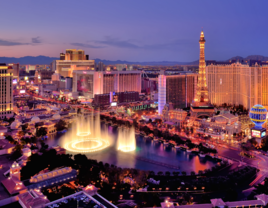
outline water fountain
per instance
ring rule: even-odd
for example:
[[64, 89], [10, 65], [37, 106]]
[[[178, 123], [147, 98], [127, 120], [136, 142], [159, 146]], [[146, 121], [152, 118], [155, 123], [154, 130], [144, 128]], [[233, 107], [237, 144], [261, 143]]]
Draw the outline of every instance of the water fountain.
[[94, 120], [93, 115], [93, 114], [90, 116], [86, 117], [82, 116], [78, 116], [77, 118], [77, 122], [76, 123], [63, 139], [63, 145], [65, 149], [72, 152], [83, 153], [87, 153], [99, 151], [109, 146], [110, 144], [111, 139], [108, 134], [108, 130], [101, 131], [100, 122], [100, 117], [98, 113], [95, 118]]
[[118, 134], [118, 138], [117, 143], [118, 150], [125, 152], [126, 152], [134, 151], [136, 148], [136, 146], [135, 131], [133, 127], [132, 128], [122, 127], [123, 128], [119, 128]]

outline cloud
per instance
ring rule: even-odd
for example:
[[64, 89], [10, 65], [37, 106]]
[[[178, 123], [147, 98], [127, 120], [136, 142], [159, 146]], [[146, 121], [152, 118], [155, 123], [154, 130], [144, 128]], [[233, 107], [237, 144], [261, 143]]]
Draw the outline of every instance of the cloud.
[[12, 46], [27, 45], [34, 45], [38, 44], [42, 42], [39, 36], [37, 37], [33, 37], [31, 40], [31, 42], [28, 42], [28, 43], [9, 40], [0, 39], [0, 46]]
[[105, 46], [97, 46], [89, 44], [79, 43], [71, 43], [71, 45], [79, 47], [88, 48], [105, 48]]
[[32, 38], [32, 42], [33, 44], [37, 44], [42, 42], [39, 36], [38, 37], [34, 37]]
[[14, 41], [11, 41], [0, 39], [0, 46], [12, 46], [25, 45], [29, 45], [29, 43], [22, 43]]
[[125, 40], [120, 40], [116, 38], [113, 38], [109, 36], [107, 36], [106, 35], [105, 40], [99, 41], [94, 41], [97, 43], [103, 44], [107, 45], [112, 46], [123, 48], [129, 48], [136, 49], [141, 48], [141, 47], [137, 45], [132, 43], [128, 40], [124, 41]]
[[111, 46], [121, 48], [139, 49], [152, 50], [159, 50], [168, 49], [170, 50], [177, 49], [180, 47], [187, 47], [192, 44], [192, 42], [188, 40], [180, 40], [182, 39], [168, 41], [165, 43], [147, 44], [139, 44], [132, 43], [135, 41], [127, 40], [121, 40], [117, 38], [109, 37], [111, 36], [106, 36], [104, 40], [99, 41], [95, 41], [95, 43]]

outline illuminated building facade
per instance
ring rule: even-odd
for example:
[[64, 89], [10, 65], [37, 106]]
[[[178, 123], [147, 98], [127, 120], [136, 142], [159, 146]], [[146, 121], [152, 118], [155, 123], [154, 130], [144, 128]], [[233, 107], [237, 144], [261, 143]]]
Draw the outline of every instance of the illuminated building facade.
[[174, 75], [159, 75], [158, 82], [158, 111], [159, 115], [162, 114], [162, 111], [166, 103], [172, 103], [175, 109], [176, 108], [183, 108], [190, 107], [190, 105], [195, 95], [197, 79], [197, 74], [185, 73], [186, 74]]
[[95, 94], [104, 94], [112, 92], [123, 92], [130, 91], [141, 92], [141, 71], [108, 71], [100, 72], [87, 70], [83, 71], [77, 70], [79, 71], [74, 71], [73, 82], [73, 92], [77, 92], [89, 98], [93, 98]]
[[110, 105], [110, 103], [114, 103], [115, 102], [118, 104], [123, 103], [136, 102], [140, 100], [139, 96], [139, 92], [132, 91], [128, 91], [126, 92], [120, 92], [101, 94], [95, 94], [94, 97], [94, 104], [100, 106], [106, 105]]
[[197, 117], [204, 117], [212, 116], [214, 112], [214, 107], [210, 104], [208, 94], [208, 90], [206, 78], [206, 72], [205, 53], [205, 40], [203, 31], [201, 31], [200, 40], [199, 39], [200, 48], [199, 67], [198, 81], [196, 93], [192, 104], [191, 105], [191, 112], [192, 116]]
[[248, 64], [244, 64], [231, 62], [222, 62], [208, 61], [206, 67], [208, 84], [209, 92], [209, 97], [212, 103], [216, 105], [222, 105], [223, 103], [235, 105], [243, 105], [247, 109], [249, 109], [256, 104], [262, 104], [268, 108], [268, 65], [264, 65], [262, 66], [257, 63], [252, 62]]
[[18, 62], [17, 64], [14, 63], [10, 64], [7, 65], [10, 66], [11, 66], [13, 70], [13, 79], [17, 79], [18, 82], [19, 76], [19, 70], [20, 66]]
[[13, 85], [12, 87], [13, 79], [13, 70], [11, 66], [7, 66], [6, 64], [0, 64], [0, 107], [0, 116], [1, 118], [5, 118], [5, 117], [9, 118], [13, 116]]
[[63, 53], [60, 54], [60, 60], [88, 60], [88, 55], [85, 55], [84, 50], [68, 49], [66, 49], [66, 53], [65, 54]]
[[196, 132], [202, 134], [206, 134], [216, 138], [227, 139], [231, 139], [232, 141], [234, 133], [236, 134], [240, 133], [242, 129], [241, 130], [242, 125], [239, 121], [239, 117], [236, 115], [230, 114], [229, 112], [225, 113], [226, 112], [221, 112], [221, 114], [211, 117], [207, 119], [201, 119], [197, 122], [199, 122], [199, 126], [200, 128], [196, 130]]
[[160, 74], [158, 77], [158, 114], [160, 115], [162, 114], [162, 110], [163, 110], [166, 103], [166, 76], [164, 74]]
[[53, 71], [59, 74], [64, 77], [73, 77], [73, 71], [76, 70], [94, 70], [95, 68], [95, 61], [93, 60], [88, 60], [88, 56], [84, 54], [84, 51], [82, 50], [68, 49], [66, 50], [66, 54], [61, 53], [60, 56], [60, 60], [54, 60], [52, 63], [52, 71]]
[[174, 108], [169, 106], [171, 105], [167, 104], [166, 104], [162, 112], [163, 118], [164, 121], [173, 122], [173, 123], [178, 125], [179, 123], [180, 127], [185, 120], [187, 116], [187, 111], [185, 111], [181, 109], [172, 109]]

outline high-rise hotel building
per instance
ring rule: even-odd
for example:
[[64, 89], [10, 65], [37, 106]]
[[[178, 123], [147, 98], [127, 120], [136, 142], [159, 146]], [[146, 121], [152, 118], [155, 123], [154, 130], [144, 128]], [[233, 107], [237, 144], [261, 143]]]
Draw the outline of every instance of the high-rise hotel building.
[[267, 108], [268, 106], [268, 63], [264, 62], [256, 61], [251, 61], [248, 63], [244, 64], [237, 62], [232, 61], [230, 62], [223, 62], [207, 61], [206, 65], [207, 80], [209, 92], [209, 98], [212, 104], [218, 105], [222, 105], [223, 103], [235, 105], [243, 105], [247, 109], [249, 109], [256, 104], [261, 104]]
[[13, 77], [13, 71], [12, 66], [8, 66], [5, 64], [1, 64], [0, 62], [0, 116], [2, 119], [6, 117], [7, 118], [9, 118], [13, 116], [13, 89], [12, 85]]
[[181, 73], [183, 74], [175, 75], [168, 75], [160, 74], [158, 78], [158, 115], [162, 114], [162, 111], [166, 103], [167, 104], [172, 103], [174, 108], [183, 108], [190, 107], [190, 105], [195, 96], [197, 86], [197, 82], [198, 74], [188, 73]]
[[60, 54], [60, 60], [54, 60], [52, 63], [52, 71], [56, 72], [57, 73], [61, 76], [66, 77], [73, 77], [73, 71], [76, 70], [94, 70], [95, 68], [95, 60], [88, 60], [88, 55], [85, 55], [83, 50], [69, 49], [67, 49], [65, 54], [63, 53]]
[[82, 95], [89, 98], [93, 98], [95, 94], [104, 94], [112, 92], [125, 92], [130, 91], [141, 92], [141, 71], [94, 71], [86, 70], [84, 71], [78, 70], [73, 72], [73, 92], [77, 92]]

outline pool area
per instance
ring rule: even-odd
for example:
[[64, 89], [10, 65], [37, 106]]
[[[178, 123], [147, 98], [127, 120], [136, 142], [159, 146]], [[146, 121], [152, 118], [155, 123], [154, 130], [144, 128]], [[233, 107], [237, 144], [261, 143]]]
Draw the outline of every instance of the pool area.
[[[118, 134], [117, 128], [115, 127], [108, 126], [108, 133], [112, 135], [113, 141], [111, 145], [107, 148], [97, 152], [85, 153], [88, 158], [97, 160], [99, 162], [107, 163], [113, 165], [124, 168], [133, 168], [137, 169], [153, 171], [156, 173], [160, 171], [164, 172], [167, 171], [174, 172], [172, 171], [180, 172], [185, 171], [189, 174], [192, 170], [197, 173], [200, 169], [201, 170], [209, 169], [215, 165], [216, 165], [217, 161], [209, 156], [201, 157], [196, 154], [177, 149], [173, 147], [164, 144], [160, 142], [156, 142], [152, 140], [139, 136], [136, 137], [136, 150], [130, 152], [126, 152], [118, 151], [116, 145]], [[57, 134], [49, 137], [45, 142], [50, 146], [63, 145], [62, 140], [64, 133], [62, 134]], [[67, 153], [75, 155], [74, 153], [66, 151]], [[106, 124], [102, 124], [102, 128]]]

